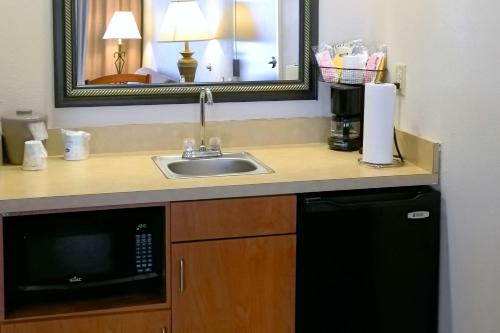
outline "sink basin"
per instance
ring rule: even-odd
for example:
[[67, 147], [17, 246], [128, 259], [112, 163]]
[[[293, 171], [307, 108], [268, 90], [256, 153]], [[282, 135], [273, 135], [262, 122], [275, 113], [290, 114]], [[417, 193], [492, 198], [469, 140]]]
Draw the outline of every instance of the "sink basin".
[[196, 159], [189, 160], [184, 159], [180, 156], [153, 156], [153, 160], [166, 177], [174, 179], [181, 178], [206, 177], [223, 176], [248, 175], [273, 173], [273, 170], [258, 160], [252, 154], [245, 152], [238, 153], [226, 153], [221, 157], [214, 158]]

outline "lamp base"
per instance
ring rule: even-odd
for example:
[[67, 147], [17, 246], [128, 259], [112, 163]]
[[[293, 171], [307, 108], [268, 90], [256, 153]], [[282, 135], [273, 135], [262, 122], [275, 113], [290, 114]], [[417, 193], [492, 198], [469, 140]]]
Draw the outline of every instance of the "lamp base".
[[125, 64], [125, 58], [126, 52], [124, 51], [122, 51], [122, 44], [121, 40], [119, 40], [118, 47], [118, 51], [116, 52], [114, 52], [115, 63], [115, 67], [117, 71], [117, 74], [122, 74], [123, 69]]
[[194, 82], [194, 80], [198, 63], [196, 59], [192, 58], [193, 52], [189, 50], [189, 45], [186, 41], [186, 46], [184, 51], [179, 53], [184, 57], [180, 59], [179, 58], [178, 63], [177, 62], [180, 75], [184, 76], [186, 82]]

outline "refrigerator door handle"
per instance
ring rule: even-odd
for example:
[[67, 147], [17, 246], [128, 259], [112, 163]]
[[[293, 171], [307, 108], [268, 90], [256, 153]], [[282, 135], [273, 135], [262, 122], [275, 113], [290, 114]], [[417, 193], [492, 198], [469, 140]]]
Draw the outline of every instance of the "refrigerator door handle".
[[377, 196], [377, 199], [366, 198], [356, 197], [355, 196], [351, 197], [337, 198], [333, 197], [327, 198], [316, 197], [310, 198], [306, 198], [304, 201], [305, 205], [309, 208], [316, 206], [327, 205], [335, 207], [352, 207], [361, 205], [366, 204], [372, 205], [377, 204], [391, 204], [410, 203], [413, 201], [417, 201], [423, 197], [426, 194], [422, 193], [414, 194], [410, 196], [394, 196], [388, 195], [385, 197]]

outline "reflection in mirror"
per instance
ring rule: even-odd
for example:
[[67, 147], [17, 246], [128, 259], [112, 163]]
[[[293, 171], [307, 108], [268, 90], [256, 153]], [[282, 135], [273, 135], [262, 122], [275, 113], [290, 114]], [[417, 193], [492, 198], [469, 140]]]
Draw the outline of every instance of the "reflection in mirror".
[[196, 0], [171, 0], [162, 21], [158, 42], [184, 42], [184, 49], [181, 53], [182, 57], [178, 60], [177, 65], [179, 72], [181, 82], [194, 82], [194, 80], [198, 64], [197, 60], [193, 56], [194, 52], [190, 51], [189, 44], [191, 42], [211, 40], [215, 37], [201, 9]]
[[[315, 99], [317, 95], [317, 79], [310, 48], [317, 43], [317, 26], [318, 0], [52, 0], [54, 7], [54, 62], [56, 107], [111, 105], [187, 103], [196, 103], [201, 87], [208, 87], [216, 94], [218, 102], [305, 99]], [[200, 19], [189, 21], [193, 12], [183, 21], [180, 14], [173, 19], [169, 19], [168, 10], [172, 4], [193, 2], [199, 9]], [[182, 22], [189, 30], [202, 21], [206, 21], [201, 36], [180, 36], [177, 28], [172, 32], [173, 23]], [[118, 12], [126, 12], [128, 17], [127, 23], [115, 25], [112, 18]], [[182, 75], [179, 70], [179, 59], [189, 60], [181, 67]], [[191, 70], [193, 74], [186, 74], [186, 68]]]
[[[120, 73], [150, 75], [152, 84], [179, 84], [185, 82], [212, 83], [221, 82], [299, 80], [300, 20], [300, 0], [112, 0], [76, 0], [77, 61], [77, 85], [82, 86], [102, 77]], [[115, 22], [116, 14], [127, 12], [129, 21]], [[181, 6], [194, 5], [184, 10]]]
[[77, 73], [77, 81], [80, 86], [88, 80], [94, 80], [107, 75], [126, 73], [133, 73], [141, 66], [142, 58], [141, 28], [142, 24], [142, 0], [77, 0], [76, 11], [77, 57], [76, 61]]

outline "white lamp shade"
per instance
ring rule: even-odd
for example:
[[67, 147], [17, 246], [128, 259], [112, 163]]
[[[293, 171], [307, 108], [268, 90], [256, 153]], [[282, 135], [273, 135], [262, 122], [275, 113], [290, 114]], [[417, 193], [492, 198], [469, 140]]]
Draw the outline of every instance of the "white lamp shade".
[[163, 42], [208, 40], [213, 39], [213, 35], [205, 18], [196, 0], [171, 0], [163, 20], [158, 41]]
[[115, 11], [103, 37], [103, 39], [142, 39], [136, 22], [132, 12], [128, 11]]

